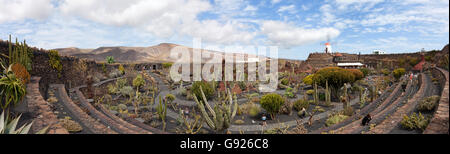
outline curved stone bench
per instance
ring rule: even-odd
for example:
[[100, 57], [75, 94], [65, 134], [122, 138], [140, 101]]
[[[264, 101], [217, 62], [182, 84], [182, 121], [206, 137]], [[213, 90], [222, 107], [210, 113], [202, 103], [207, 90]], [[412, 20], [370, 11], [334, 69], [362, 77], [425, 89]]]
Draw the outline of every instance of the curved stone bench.
[[[79, 89], [85, 87], [86, 87], [86, 85], [82, 85], [71, 89], [78, 97], [82, 106], [86, 107], [94, 116], [98, 118], [103, 122], [113, 127], [113, 128], [121, 133], [134, 134], [152, 134], [151, 130], [153, 129], [149, 129], [150, 126], [144, 128], [142, 127], [136, 126], [135, 124], [131, 124], [121, 118], [114, 115], [101, 105], [97, 106], [100, 110], [99, 112], [94, 106], [90, 104]], [[110, 79], [97, 83], [96, 83], [92, 86], [99, 86], [106, 83], [119, 79], [124, 77], [119, 77], [117, 78]]]
[[72, 115], [74, 115], [73, 119], [80, 122], [83, 125], [87, 127], [88, 131], [97, 134], [117, 134], [117, 132], [116, 132], [99, 122], [95, 119], [90, 116], [86, 113], [77, 105], [70, 99], [66, 92], [65, 87], [63, 84], [53, 84], [49, 86], [51, 87], [55, 87], [56, 89], [55, 94], [62, 103], [63, 107], [64, 105]]
[[122, 118], [118, 117], [110, 112], [108, 111], [110, 110], [106, 109], [103, 105], [98, 105], [100, 111], [110, 118], [114, 120], [121, 125], [122, 125], [126, 127], [135, 131], [140, 132], [138, 133], [152, 134], [152, 132], [151, 132], [129, 123], [128, 122], [123, 120]]
[[[318, 134], [329, 131], [336, 130], [349, 124], [356, 120], [360, 119], [360, 116], [364, 116], [369, 113], [376, 109], [379, 104], [382, 103], [388, 99], [391, 99], [395, 93], [398, 93], [401, 87], [401, 84], [397, 83], [397, 84], [392, 86], [388, 89], [387, 89], [385, 93], [384, 93], [374, 101], [363, 107], [359, 113], [355, 114], [343, 121], [337, 124], [327, 127], [319, 129], [310, 133], [314, 134]], [[393, 92], [388, 92], [391, 91]]]
[[[382, 115], [383, 111], [387, 111], [385, 109], [389, 107], [389, 105], [396, 105], [396, 103], [400, 103], [400, 100], [402, 100], [398, 97], [397, 96], [402, 92], [399, 90], [396, 92], [395, 92], [379, 106], [376, 109], [371, 112], [370, 113], [372, 117], [372, 119], [377, 119]], [[358, 119], [347, 125], [336, 130], [335, 133], [344, 134], [348, 134], [360, 132], [365, 126], [363, 126], [361, 125], [361, 121]], [[411, 82], [409, 82], [404, 96], [402, 97], [401, 98], [407, 98], [408, 96], [408, 94], [411, 89]]]
[[90, 115], [98, 119], [103, 123], [106, 125], [110, 126], [111, 128], [121, 134], [135, 134], [144, 133], [142, 132], [136, 131], [125, 126], [121, 124], [110, 118], [101, 112], [97, 110], [94, 106], [90, 104], [79, 89], [75, 89], [75, 92], [78, 97], [79, 101], [80, 101], [80, 105], [84, 107], [89, 111]]
[[412, 112], [420, 100], [425, 97], [425, 92], [432, 89], [429, 88], [431, 88], [430, 83], [431, 85], [430, 79], [423, 74], [421, 76], [420, 85], [420, 89], [416, 92], [412, 98], [407, 100], [407, 104], [406, 104], [401, 107], [393, 114], [374, 127], [373, 129], [368, 131], [367, 133], [370, 134], [387, 134], [397, 127], [403, 118], [403, 116], [408, 114]]
[[426, 134], [448, 134], [449, 132], [449, 72], [443, 69], [439, 68], [434, 68], [439, 71], [444, 78], [444, 82], [442, 92], [437, 110], [434, 114], [429, 125], [427, 127], [423, 133]]
[[48, 102], [44, 99], [39, 91], [39, 82], [41, 78], [42, 77], [32, 77], [30, 81], [31, 82], [27, 84], [26, 89], [27, 92], [25, 98], [28, 104], [28, 107], [35, 117], [34, 121], [31, 127], [31, 132], [29, 133], [35, 133], [44, 128], [48, 126], [50, 126], [48, 129], [47, 134], [67, 134], [69, 133], [66, 129], [61, 126], [57, 117], [52, 111], [51, 107], [50, 107]]

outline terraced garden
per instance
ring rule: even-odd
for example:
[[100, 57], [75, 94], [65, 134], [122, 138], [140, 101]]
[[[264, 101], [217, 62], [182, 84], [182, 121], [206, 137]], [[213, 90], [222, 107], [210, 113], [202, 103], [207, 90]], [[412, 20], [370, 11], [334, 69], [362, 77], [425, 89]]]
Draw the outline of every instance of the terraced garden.
[[[23, 99], [14, 98], [2, 100], [2, 107], [15, 113], [24, 113], [18, 125], [27, 126], [16, 132], [60, 134], [209, 134], [213, 133], [240, 134], [388, 134], [419, 134], [423, 133], [440, 134], [448, 133], [448, 71], [437, 67], [429, 67], [419, 72], [407, 72], [402, 67], [391, 72], [373, 68], [353, 69], [345, 69], [337, 67], [324, 67], [312, 73], [279, 72], [277, 89], [272, 92], [261, 92], [259, 88], [261, 81], [194, 81], [173, 81], [169, 74], [171, 63], [163, 63], [159, 68], [154, 64], [112, 63], [101, 63], [70, 57], [59, 56], [57, 51], [44, 51], [23, 46], [20, 49], [34, 54], [33, 63], [33, 72], [29, 75], [26, 66], [32, 63], [23, 57], [8, 68], [4, 66], [15, 59], [3, 60], [2, 87], [9, 81], [17, 88], [24, 88]], [[5, 106], [7, 100], [13, 100], [12, 106]], [[362, 120], [371, 117], [364, 126]], [[46, 65], [37, 65], [38, 61]], [[12, 116], [20, 118], [17, 114]]]

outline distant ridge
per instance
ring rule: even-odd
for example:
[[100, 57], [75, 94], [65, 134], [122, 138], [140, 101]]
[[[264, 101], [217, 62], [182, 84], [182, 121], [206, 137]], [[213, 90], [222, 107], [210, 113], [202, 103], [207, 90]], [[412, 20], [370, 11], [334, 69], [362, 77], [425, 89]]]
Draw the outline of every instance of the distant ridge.
[[[113, 56], [117, 62], [175, 62], [177, 59], [170, 59], [170, 50], [176, 47], [186, 47], [190, 53], [192, 58], [193, 48], [188, 47], [180, 45], [169, 43], [161, 43], [155, 46], [143, 47], [126, 47], [122, 46], [110, 47], [101, 47], [94, 49], [82, 49], [74, 47], [53, 49], [59, 51], [61, 55], [69, 56], [73, 56], [77, 57], [90, 59], [98, 61], [105, 61], [107, 56]], [[201, 49], [202, 53], [223, 54], [223, 52], [221, 52]], [[235, 54], [238, 56], [251, 57], [257, 57], [254, 55]], [[210, 58], [205, 58], [202, 60], [207, 60]]]

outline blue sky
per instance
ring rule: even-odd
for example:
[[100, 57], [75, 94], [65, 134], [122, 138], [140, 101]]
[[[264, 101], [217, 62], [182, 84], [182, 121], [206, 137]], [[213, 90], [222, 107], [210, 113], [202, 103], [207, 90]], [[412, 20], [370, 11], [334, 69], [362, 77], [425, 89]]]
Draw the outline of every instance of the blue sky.
[[449, 41], [449, 0], [326, 0], [322, 1], [314, 0], [253, 0], [249, 1], [241, 0], [167, 0], [161, 1], [133, 0], [0, 0], [0, 39], [6, 40], [9, 34], [20, 39], [26, 39], [29, 45], [47, 49], [67, 47], [94, 48], [105, 46], [152, 46], [161, 43], [173, 43], [193, 47], [192, 38], [202, 38], [202, 48], [215, 45], [221, 49], [229, 45], [246, 46], [279, 46], [279, 57], [293, 59], [306, 59], [309, 52], [322, 52], [327, 38], [331, 40], [333, 51], [352, 53], [370, 53], [374, 50], [382, 50], [389, 53], [414, 52], [421, 50], [442, 49]]

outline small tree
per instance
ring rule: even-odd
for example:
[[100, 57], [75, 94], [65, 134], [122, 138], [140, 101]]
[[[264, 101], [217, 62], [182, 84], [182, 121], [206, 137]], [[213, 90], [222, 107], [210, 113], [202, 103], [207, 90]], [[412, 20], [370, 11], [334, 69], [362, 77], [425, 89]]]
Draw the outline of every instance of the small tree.
[[338, 100], [339, 96], [338, 94], [338, 90], [345, 84], [343, 83], [352, 83], [356, 81], [354, 73], [351, 71], [337, 67], [326, 67], [317, 71], [313, 77], [313, 82], [314, 82], [323, 87], [326, 87], [327, 81], [329, 87], [331, 91], [331, 98], [334, 100]]
[[370, 74], [370, 70], [367, 68], [360, 68], [362, 69], [358, 69], [363, 73], [364, 77], [365, 77]]
[[280, 95], [273, 93], [262, 96], [260, 103], [261, 103], [261, 107], [265, 109], [271, 116], [273, 118], [274, 118], [276, 113], [278, 113], [281, 108], [282, 107], [284, 103], [284, 100]]
[[398, 80], [401, 76], [405, 74], [406, 72], [404, 68], [397, 68], [399, 69], [395, 69], [393, 72], [394, 77]]

